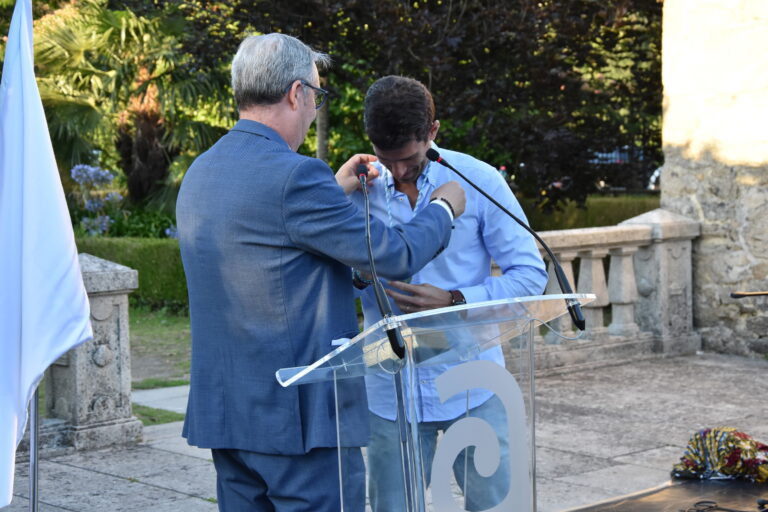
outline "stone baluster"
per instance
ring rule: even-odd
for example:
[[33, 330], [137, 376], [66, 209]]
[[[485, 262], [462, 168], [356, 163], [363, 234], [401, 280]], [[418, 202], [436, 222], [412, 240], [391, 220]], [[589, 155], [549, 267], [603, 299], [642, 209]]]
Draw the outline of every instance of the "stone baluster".
[[604, 309], [610, 303], [603, 262], [603, 258], [608, 255], [608, 249], [600, 248], [595, 248], [586, 251], [582, 251], [577, 254], [580, 259], [579, 276], [577, 288], [577, 293], [592, 293], [596, 295], [596, 300], [582, 307], [586, 322], [586, 327], [589, 337], [593, 338], [605, 334], [607, 330], [605, 326]]
[[608, 328], [609, 334], [619, 336], [634, 336], [640, 331], [635, 319], [635, 304], [637, 300], [637, 291], [633, 259], [633, 255], [639, 249], [635, 246], [623, 246], [609, 250], [611, 258], [609, 268], [608, 291], [612, 314], [612, 321]]

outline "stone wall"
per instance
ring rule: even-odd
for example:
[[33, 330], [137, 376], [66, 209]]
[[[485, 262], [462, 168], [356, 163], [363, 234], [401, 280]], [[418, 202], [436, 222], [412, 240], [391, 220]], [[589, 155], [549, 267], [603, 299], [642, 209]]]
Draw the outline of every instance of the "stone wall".
[[694, 323], [702, 337], [704, 349], [753, 356], [768, 354], [768, 298], [730, 299], [729, 292], [736, 290], [768, 290], [768, 0], [666, 0], [664, 5], [663, 56], [664, 110], [663, 135], [665, 163], [662, 173], [662, 207], [701, 222], [701, 236], [693, 245], [694, 279]]

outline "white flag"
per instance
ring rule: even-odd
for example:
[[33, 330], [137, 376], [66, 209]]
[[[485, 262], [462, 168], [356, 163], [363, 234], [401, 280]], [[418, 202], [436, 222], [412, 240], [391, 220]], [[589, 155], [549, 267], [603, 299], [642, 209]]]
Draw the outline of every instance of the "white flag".
[[15, 453], [27, 424], [27, 406], [46, 368], [69, 349], [92, 338], [88, 301], [81, 274], [70, 219], [57, 169], [43, 108], [34, 75], [31, 0], [17, 0], [9, 32], [0, 88], [0, 507], [8, 505], [12, 499]]

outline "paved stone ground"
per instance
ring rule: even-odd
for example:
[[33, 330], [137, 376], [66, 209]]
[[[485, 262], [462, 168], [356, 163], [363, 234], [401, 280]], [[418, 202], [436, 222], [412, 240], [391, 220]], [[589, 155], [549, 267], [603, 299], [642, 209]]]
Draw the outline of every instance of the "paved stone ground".
[[[707, 354], [687, 357], [647, 360], [625, 365], [539, 378], [537, 382], [537, 491], [539, 512], [555, 512], [578, 507], [664, 484], [669, 480], [670, 467], [679, 459], [690, 436], [701, 427], [733, 426], [764, 442], [768, 440], [768, 361]], [[81, 512], [126, 511], [179, 512], [215, 511], [215, 475], [208, 451], [190, 447], [180, 437], [180, 422], [146, 428], [144, 442], [133, 448], [77, 453], [41, 458], [39, 492], [42, 512], [76, 511]], [[28, 464], [17, 464], [13, 504], [2, 512], [20, 512], [28, 509]], [[155, 403], [151, 395], [138, 395], [134, 398], [154, 406], [178, 407], [184, 395], [177, 389], [164, 392], [169, 396]]]

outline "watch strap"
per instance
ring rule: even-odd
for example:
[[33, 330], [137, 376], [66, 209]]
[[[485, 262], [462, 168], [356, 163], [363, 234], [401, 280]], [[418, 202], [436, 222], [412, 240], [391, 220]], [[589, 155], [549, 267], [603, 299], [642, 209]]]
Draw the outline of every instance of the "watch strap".
[[463, 294], [460, 290], [448, 290], [451, 295], [451, 305], [455, 306], [456, 305], [462, 305], [466, 304], [466, 299]]

